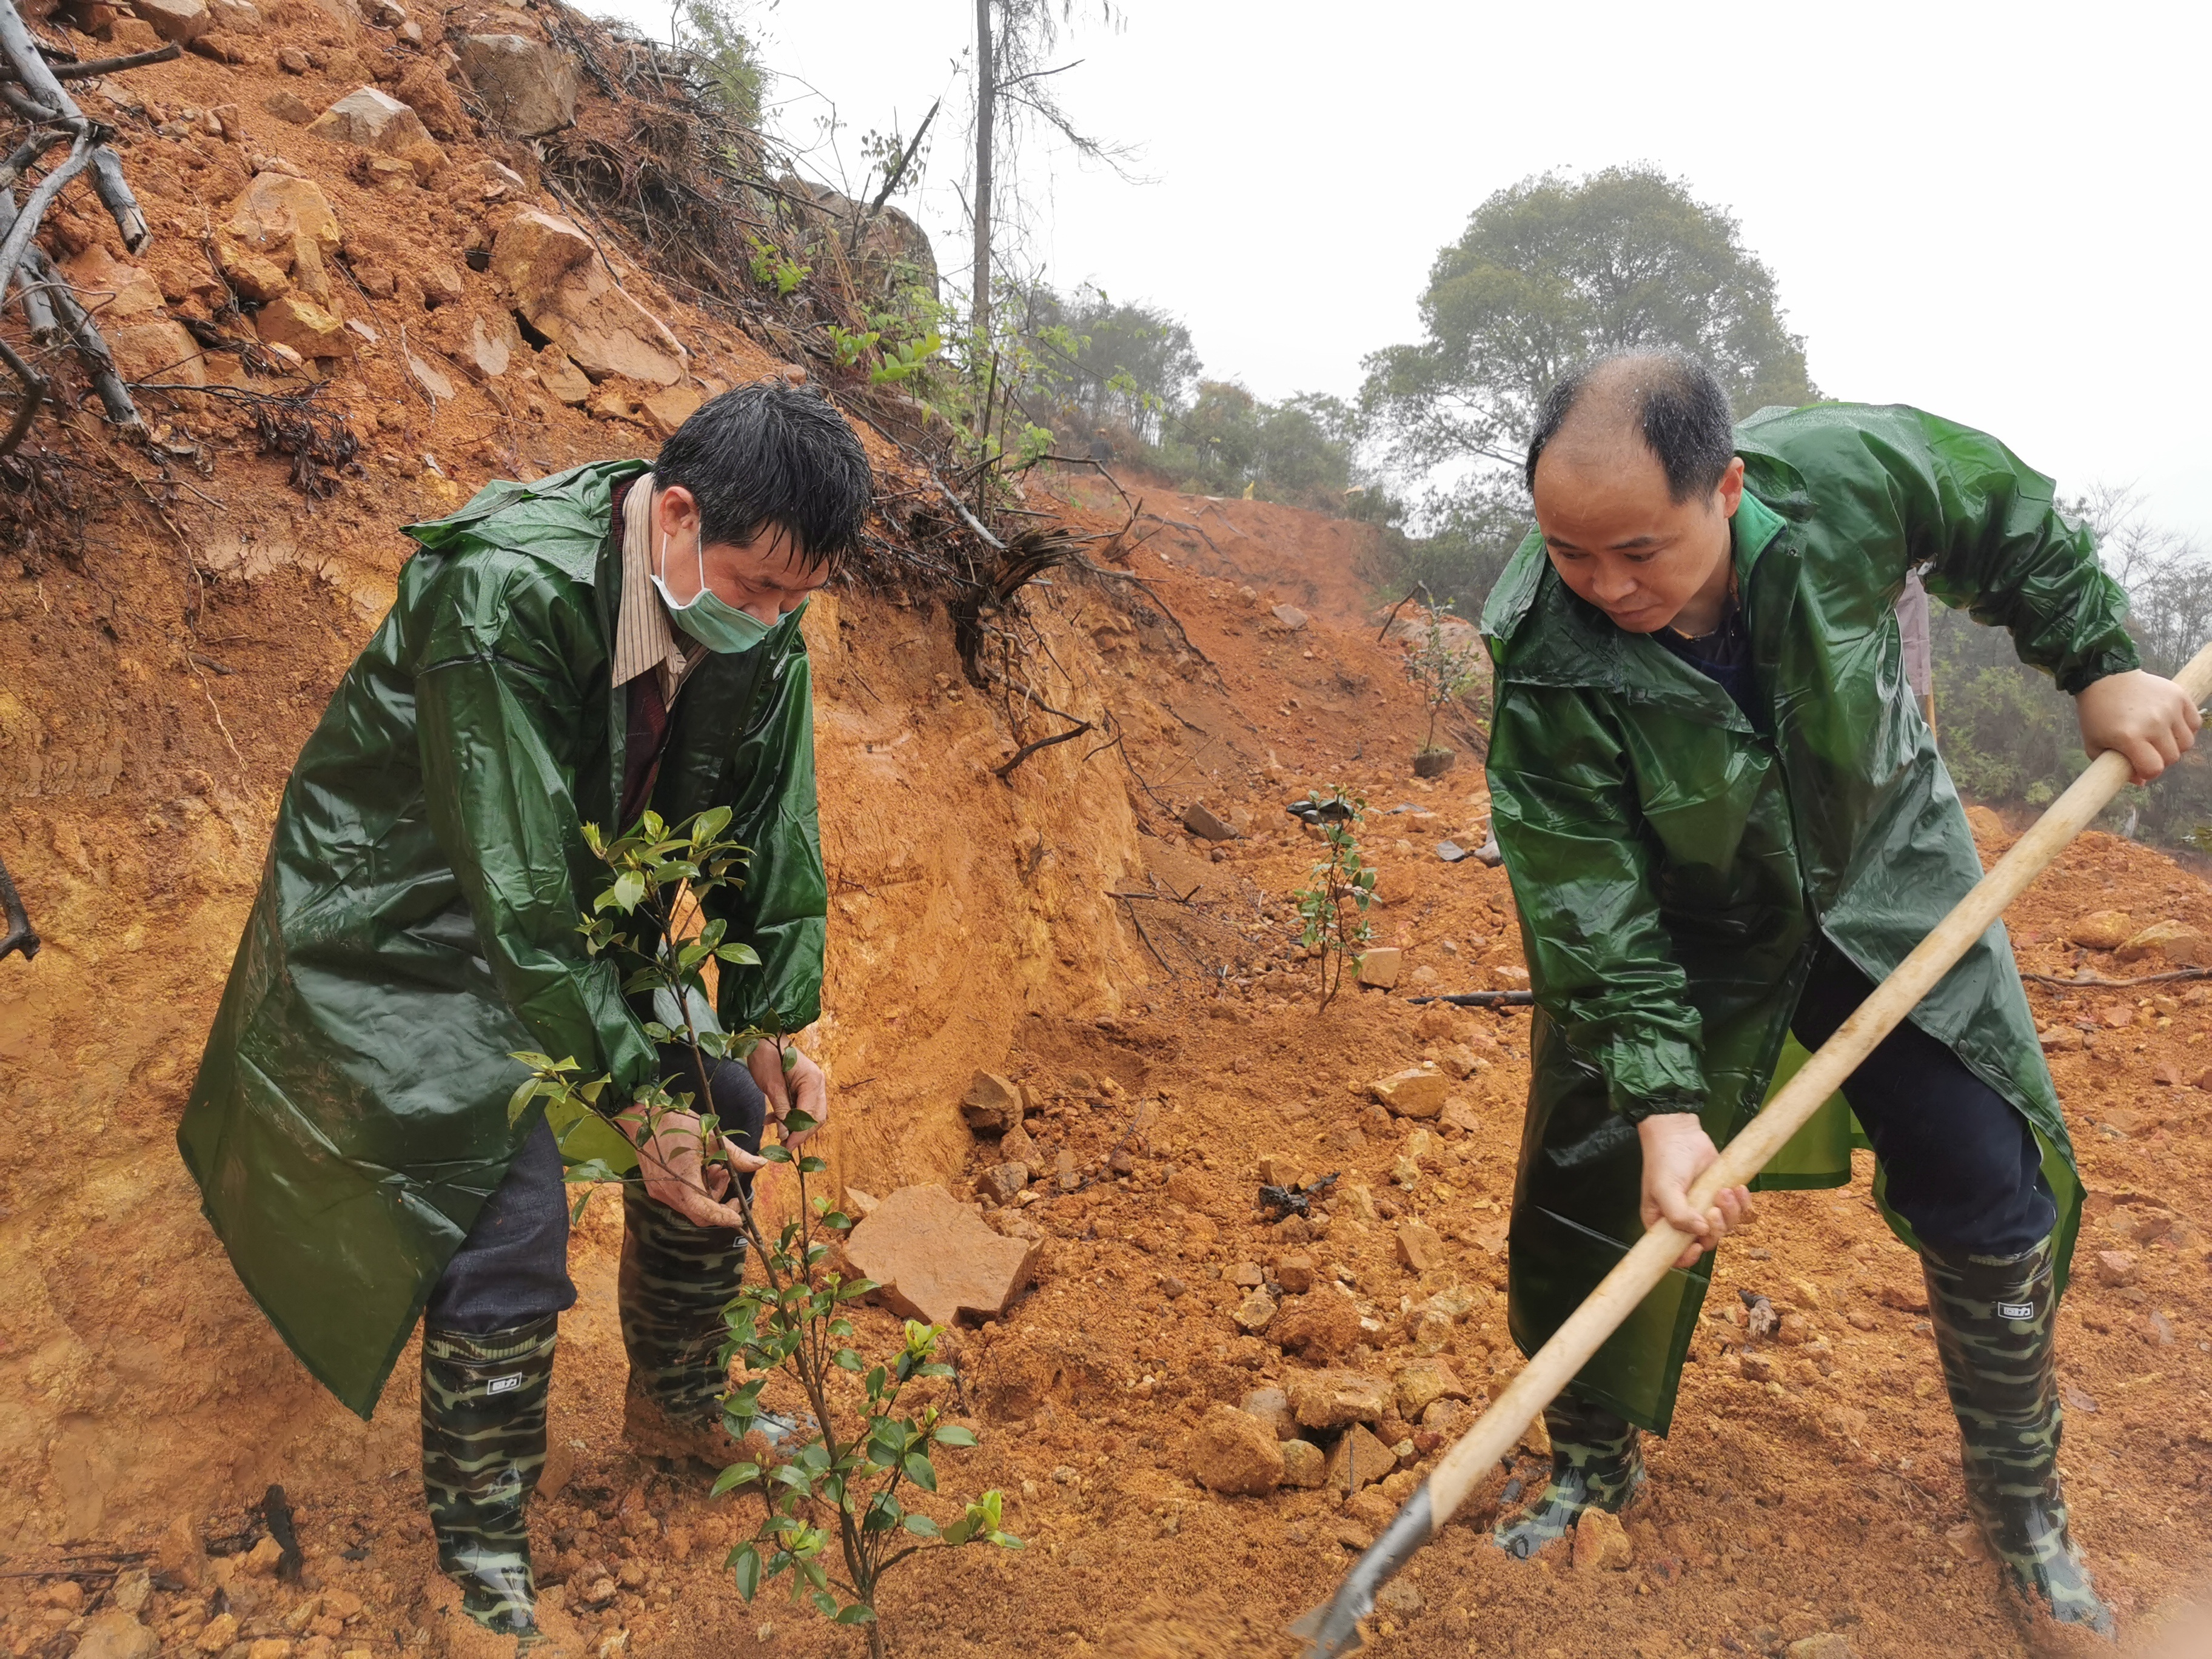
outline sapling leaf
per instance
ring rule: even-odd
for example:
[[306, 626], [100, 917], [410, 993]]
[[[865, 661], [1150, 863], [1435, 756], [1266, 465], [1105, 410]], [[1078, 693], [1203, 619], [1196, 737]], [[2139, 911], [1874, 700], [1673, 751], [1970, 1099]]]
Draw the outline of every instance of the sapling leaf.
[[936, 1538], [941, 1536], [941, 1530], [936, 1522], [927, 1515], [911, 1513], [905, 1516], [902, 1523], [908, 1532], [923, 1538]]
[[939, 1426], [934, 1431], [933, 1437], [938, 1443], [957, 1447], [975, 1447], [978, 1443], [976, 1437], [971, 1431], [955, 1424]]
[[519, 1085], [511, 1096], [507, 1106], [507, 1121], [510, 1129], [515, 1126], [538, 1093], [540, 1086], [538, 1080], [534, 1077], [526, 1079]]
[[836, 1615], [836, 1621], [841, 1625], [855, 1626], [872, 1621], [876, 1617], [874, 1610], [865, 1603], [855, 1602], [846, 1607]]
[[762, 1560], [757, 1547], [750, 1542], [734, 1548], [726, 1564], [733, 1571], [737, 1588], [743, 1600], [750, 1602], [757, 1593], [762, 1576]]
[[911, 1452], [905, 1456], [902, 1466], [908, 1478], [923, 1490], [933, 1493], [937, 1491], [936, 1472], [929, 1459], [921, 1452]]
[[737, 1487], [757, 1480], [760, 1474], [759, 1466], [750, 1462], [740, 1462], [726, 1468], [715, 1480], [710, 1491], [710, 1497], [719, 1497]]

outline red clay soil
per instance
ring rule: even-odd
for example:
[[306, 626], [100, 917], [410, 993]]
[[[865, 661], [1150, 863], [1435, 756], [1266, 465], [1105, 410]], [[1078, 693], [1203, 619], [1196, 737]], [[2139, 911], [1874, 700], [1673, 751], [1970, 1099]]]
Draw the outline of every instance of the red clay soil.
[[[1057, 577], [1032, 602], [1054, 660], [1042, 690], [1102, 729], [992, 775], [1048, 718], [1022, 725], [962, 679], [942, 617], [847, 591], [811, 618], [833, 924], [823, 1049], [836, 1080], [835, 1181], [873, 1192], [934, 1179], [966, 1201], [997, 1150], [969, 1134], [956, 1106], [974, 1068], [1011, 1073], [1035, 1094], [1041, 1161], [1073, 1176], [994, 1224], [1046, 1237], [1038, 1285], [1000, 1321], [953, 1334], [959, 1382], [944, 1396], [981, 1443], [943, 1457], [945, 1501], [997, 1486], [1026, 1551], [919, 1557], [891, 1580], [881, 1608], [897, 1654], [1286, 1655], [1283, 1624], [1326, 1595], [1388, 1503], [1307, 1490], [1221, 1498], [1193, 1482], [1186, 1444], [1201, 1413], [1314, 1363], [1232, 1321], [1252, 1269], [1310, 1256], [1352, 1367], [1389, 1380], [1411, 1356], [1420, 1318], [1479, 1405], [1517, 1363], [1502, 1328], [1503, 1234], [1527, 1077], [1527, 1014], [1424, 1014], [1410, 996], [1526, 982], [1504, 872], [1436, 858], [1437, 841], [1480, 842], [1488, 802], [1471, 761], [1432, 785], [1407, 775], [1424, 722], [1393, 647], [1373, 642], [1371, 535], [1285, 508], [1151, 494], [1133, 583]], [[253, 888], [285, 770], [391, 595], [404, 520], [444, 512], [486, 477], [653, 449], [650, 430], [469, 384], [434, 412], [384, 351], [368, 348], [332, 392], [370, 442], [368, 477], [308, 503], [228, 416], [191, 408], [170, 417], [210, 462], [195, 487], [95, 500], [83, 550], [0, 567], [0, 848], [50, 942], [36, 963], [0, 962], [0, 1643], [19, 1659], [69, 1659], [94, 1614], [132, 1600], [164, 1656], [276, 1659], [480, 1652], [447, 1609], [420, 1505], [411, 1357], [367, 1426], [330, 1403], [266, 1330], [201, 1219], [170, 1140]], [[1952, 1427], [1908, 1256], [1871, 1210], [1863, 1166], [1849, 1192], [1775, 1194], [1720, 1260], [1713, 1310], [1617, 1570], [1504, 1558], [1482, 1529], [1499, 1491], [1419, 1557], [1370, 1639], [1380, 1654], [1720, 1656], [1767, 1651], [1832, 1632], [1864, 1656], [2018, 1656], [2033, 1648], [1966, 1522]], [[2033, 992], [2094, 1196], [2060, 1335], [2075, 1528], [2134, 1652], [2185, 1651], [2212, 1559], [2212, 1000], [2187, 987]], [[758, 1508], [621, 1446], [623, 1369], [613, 1298], [620, 1206], [595, 1201], [578, 1230], [553, 1408], [556, 1468], [532, 1516], [548, 1604], [598, 1658], [858, 1654], [864, 1643], [774, 1596], [744, 1606], [720, 1563]], [[1292, 897], [1314, 854], [1282, 803], [1334, 781], [1369, 799], [1362, 839], [1383, 870], [1377, 935], [1407, 953], [1400, 985], [1316, 1006], [1316, 966], [1296, 951]], [[2091, 835], [2017, 905], [2011, 923], [2028, 970], [2143, 972], [2065, 942], [2089, 911], [2212, 926], [2212, 889], [2159, 853]], [[339, 157], [270, 118], [269, 135], [401, 264], [453, 264], [474, 226], [451, 196], [356, 189]], [[221, 143], [144, 136], [133, 160], [183, 292], [198, 228], [243, 179]], [[1431, 1055], [1471, 1068], [1425, 1149], [1367, 1097], [1370, 1082]], [[149, 101], [247, 109], [294, 77], [186, 58], [131, 81]], [[296, 1507], [307, 1573], [295, 1587], [222, 1559], [250, 1550], [250, 1505], [278, 1480]], [[1304, 1241], [1254, 1217], [1262, 1158], [1340, 1178]], [[733, 382], [775, 365], [632, 272], [710, 376]], [[1741, 1287], [1801, 1315], [1790, 1345], [1752, 1347], [1724, 1312]], [[1449, 1424], [1380, 1424], [1417, 1476]], [[1439, 1234], [1441, 1259], [1420, 1275], [1401, 1265], [1397, 1227], [1416, 1219]], [[1119, 522], [1120, 502], [1079, 476], [1059, 481], [1086, 523]], [[1219, 849], [1179, 829], [1194, 803], [1247, 832]], [[389, 39], [301, 9], [297, 38]], [[355, 309], [396, 340], [405, 295]], [[891, 1341], [894, 1321], [863, 1310], [863, 1352]]]

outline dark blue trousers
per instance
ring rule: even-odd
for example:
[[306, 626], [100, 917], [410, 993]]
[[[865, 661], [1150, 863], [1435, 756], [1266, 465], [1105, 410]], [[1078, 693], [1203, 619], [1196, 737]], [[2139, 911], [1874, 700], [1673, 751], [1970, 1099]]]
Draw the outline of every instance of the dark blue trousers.
[[[2025, 1117], [1942, 1043], [1908, 1021], [1885, 1038], [1844, 1084], [1842, 1092], [1866, 1132], [1886, 1172], [1886, 1199], [1925, 1245], [1955, 1266], [1972, 1255], [2007, 1259], [2027, 1253], [2050, 1234], [2057, 1218], [2055, 1200], [2041, 1173], [2040, 1149]], [[1873, 991], [1873, 985], [1840, 953], [1823, 944], [1791, 1024], [1799, 1041], [1811, 1050], [1826, 1040]]]
[[[476, 1335], [508, 1330], [569, 1309], [578, 1298], [566, 1267], [569, 1204], [558, 1146], [550, 1130], [541, 1119], [474, 1223], [430, 1297], [424, 1316], [427, 1328]], [[750, 1152], [757, 1152], [766, 1118], [766, 1099], [743, 1063], [726, 1061], [716, 1065], [710, 1077], [710, 1097], [724, 1131]], [[696, 1075], [688, 1049], [672, 1044], [659, 1050], [663, 1074], [678, 1091], [696, 1093]]]

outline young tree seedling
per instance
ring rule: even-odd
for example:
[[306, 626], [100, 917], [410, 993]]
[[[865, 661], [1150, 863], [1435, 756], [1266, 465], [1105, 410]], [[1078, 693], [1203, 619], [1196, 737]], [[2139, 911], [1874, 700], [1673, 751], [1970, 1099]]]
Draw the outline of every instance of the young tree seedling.
[[[758, 1273], [724, 1310], [729, 1333], [722, 1358], [740, 1360], [748, 1376], [723, 1397], [724, 1425], [740, 1443], [768, 1417], [761, 1391], [779, 1372], [796, 1382], [808, 1413], [755, 1461], [738, 1461], [721, 1472], [712, 1494], [744, 1491], [762, 1498], [764, 1512], [752, 1538], [732, 1549], [726, 1563], [748, 1601], [765, 1583], [787, 1575], [792, 1599], [842, 1625], [866, 1626], [872, 1659], [887, 1653], [876, 1608], [884, 1575], [918, 1553], [984, 1543], [1018, 1550], [1023, 1541], [1002, 1530], [1002, 1494], [988, 1490], [943, 1524], [914, 1506], [913, 1492], [939, 1492], [933, 1448], [975, 1445], [971, 1431], [941, 1420], [934, 1403], [908, 1409], [901, 1397], [910, 1383], [953, 1374], [934, 1354], [944, 1328], [907, 1321], [900, 1349], [872, 1366], [851, 1346], [856, 1333], [843, 1305], [877, 1286], [828, 1267], [830, 1234], [848, 1231], [853, 1221], [807, 1188], [830, 1167], [823, 1158], [782, 1145], [763, 1145], [761, 1158], [796, 1168], [799, 1212], [771, 1235], [763, 1228], [748, 1186], [732, 1176], [731, 1188]], [[708, 1079], [719, 1061], [745, 1059], [762, 1041], [784, 1048], [780, 1032], [720, 1030], [704, 974], [710, 961], [723, 973], [759, 965], [750, 947], [730, 941], [720, 918], [686, 929], [716, 890], [740, 885], [748, 850], [725, 835], [732, 814], [717, 807], [672, 830], [653, 812], [612, 842], [587, 824], [586, 840], [615, 874], [580, 926], [590, 951], [625, 969], [624, 994], [653, 995], [656, 1018], [643, 1028], [656, 1042], [682, 1044], [696, 1078], [696, 1093], [654, 1084], [642, 1097], [648, 1136], [667, 1113], [698, 1109], [705, 1146], [721, 1145]], [[510, 1102], [511, 1124], [539, 1098], [570, 1162], [569, 1181], [591, 1185], [636, 1178], [635, 1153], [597, 1111], [609, 1079], [580, 1079], [575, 1060], [525, 1052], [515, 1056], [532, 1070]], [[787, 1138], [803, 1138], [817, 1121], [795, 1108], [784, 1118]]]

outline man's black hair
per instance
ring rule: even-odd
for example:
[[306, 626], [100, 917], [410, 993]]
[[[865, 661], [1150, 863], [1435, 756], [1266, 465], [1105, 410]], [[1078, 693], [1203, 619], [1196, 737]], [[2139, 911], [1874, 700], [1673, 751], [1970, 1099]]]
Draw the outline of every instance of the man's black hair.
[[1666, 474], [1672, 500], [1680, 503], [1717, 489], [1735, 453], [1732, 412], [1727, 392], [1705, 363], [1682, 351], [1672, 350], [1613, 354], [1578, 368], [1559, 381], [1543, 399], [1526, 460], [1525, 482], [1533, 492], [1539, 459], [1602, 370], [1624, 362], [1634, 364], [1630, 394], [1638, 429]]
[[836, 570], [854, 546], [872, 506], [872, 473], [863, 446], [843, 416], [820, 393], [777, 380], [739, 386], [715, 396], [692, 414], [664, 443], [653, 470], [657, 486], [680, 485], [690, 492], [702, 511], [702, 544], [744, 544], [767, 526], [785, 532], [801, 565]]

